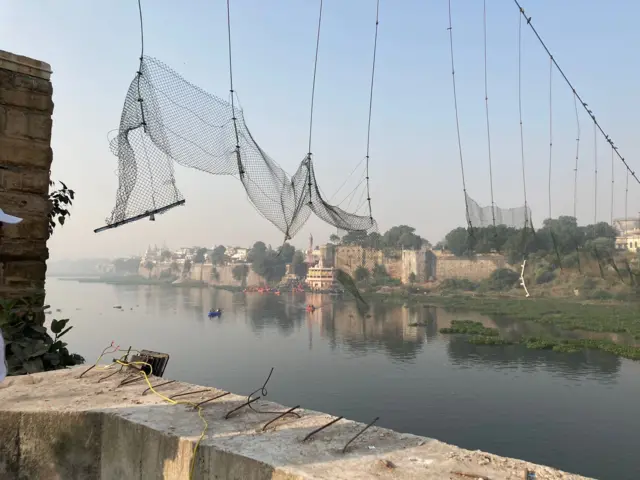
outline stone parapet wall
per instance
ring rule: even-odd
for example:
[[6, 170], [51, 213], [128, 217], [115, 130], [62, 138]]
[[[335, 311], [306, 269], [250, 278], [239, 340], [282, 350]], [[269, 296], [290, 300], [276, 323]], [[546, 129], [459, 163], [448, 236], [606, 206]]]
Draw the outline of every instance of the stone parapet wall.
[[362, 266], [371, 271], [375, 265], [383, 265], [390, 277], [401, 280], [402, 283], [407, 284], [412, 273], [416, 276], [416, 282], [425, 282], [431, 279], [442, 280], [449, 278], [465, 278], [471, 280], [480, 280], [488, 277], [495, 269], [506, 267], [506, 261], [503, 255], [483, 255], [477, 256], [472, 259], [458, 257], [429, 250], [379, 250], [350, 245], [339, 246], [335, 247], [335, 266], [351, 275], [355, 274], [356, 269]]
[[504, 256], [500, 255], [494, 255], [478, 256], [471, 259], [452, 256], [437, 256], [435, 264], [435, 279], [442, 280], [452, 278], [463, 278], [478, 281], [486, 278], [494, 271], [499, 268], [503, 268], [507, 265]]
[[20, 224], [3, 226], [0, 232], [0, 298], [17, 298], [44, 293], [46, 271], [49, 203], [48, 198], [52, 150], [50, 145], [53, 113], [52, 86], [50, 81], [51, 67], [46, 63], [0, 50], [0, 207], [6, 213], [24, 218]]
[[[328, 423], [337, 417], [297, 406], [296, 414], [277, 419], [277, 413], [267, 414], [262, 412], [286, 412], [288, 407], [258, 398], [253, 409], [242, 408], [248, 398], [214, 388], [188, 384], [178, 381], [165, 385], [160, 392], [168, 397], [190, 391], [188, 401], [203, 404], [200, 413], [187, 405], [171, 405], [155, 394], [142, 394], [148, 388], [144, 381], [119, 385], [131, 372], [125, 371], [107, 378], [97, 367], [79, 379], [86, 366], [73, 369], [9, 378], [0, 383], [0, 479], [5, 480], [113, 480], [146, 479], [184, 480], [189, 478], [193, 462], [193, 480], [399, 480], [439, 480], [455, 478], [523, 479], [526, 470], [534, 471], [536, 480], [587, 480], [583, 477], [544, 466], [482, 452], [465, 450], [433, 439], [394, 431], [374, 425], [363, 431], [364, 424], [343, 418], [327, 428]], [[151, 381], [156, 386], [164, 380], [152, 376]], [[359, 431], [358, 440], [350, 442]], [[203, 419], [208, 429], [203, 432]], [[316, 431], [309, 440], [302, 440]]]

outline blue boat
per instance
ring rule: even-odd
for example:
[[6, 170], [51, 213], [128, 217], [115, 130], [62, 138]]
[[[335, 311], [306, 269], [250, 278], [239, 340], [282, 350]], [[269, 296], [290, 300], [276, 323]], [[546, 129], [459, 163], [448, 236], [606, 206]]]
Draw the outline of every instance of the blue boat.
[[213, 309], [209, 311], [208, 316], [209, 318], [220, 317], [222, 313], [222, 311], [221, 309], [213, 310]]

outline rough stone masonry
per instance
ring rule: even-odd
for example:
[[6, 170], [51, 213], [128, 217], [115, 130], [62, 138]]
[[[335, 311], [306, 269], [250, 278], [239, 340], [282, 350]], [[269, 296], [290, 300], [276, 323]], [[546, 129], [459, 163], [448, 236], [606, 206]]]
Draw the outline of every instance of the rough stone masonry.
[[0, 50], [0, 206], [6, 213], [24, 218], [20, 224], [3, 227], [0, 233], [0, 298], [22, 298], [44, 293], [45, 276], [48, 251], [46, 244], [48, 237], [48, 216], [49, 206], [48, 197], [52, 151], [50, 144], [54, 104], [52, 100], [51, 67], [47, 63]]

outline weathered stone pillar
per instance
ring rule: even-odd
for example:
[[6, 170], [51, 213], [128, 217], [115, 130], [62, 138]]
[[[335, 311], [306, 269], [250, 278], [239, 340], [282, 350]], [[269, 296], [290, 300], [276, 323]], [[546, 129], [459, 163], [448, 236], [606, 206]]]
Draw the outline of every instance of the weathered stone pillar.
[[23, 218], [22, 222], [16, 225], [4, 225], [0, 230], [0, 298], [20, 298], [44, 293], [46, 266], [48, 251], [46, 244], [48, 237], [48, 197], [52, 151], [50, 144], [53, 112], [52, 87], [50, 80], [51, 68], [47, 63], [0, 50], [0, 207], [5, 213]]

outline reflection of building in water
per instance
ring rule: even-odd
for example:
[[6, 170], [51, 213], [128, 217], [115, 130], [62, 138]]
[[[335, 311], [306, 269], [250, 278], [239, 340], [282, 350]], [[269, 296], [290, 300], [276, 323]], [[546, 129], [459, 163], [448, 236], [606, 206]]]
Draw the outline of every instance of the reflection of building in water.
[[336, 280], [336, 270], [332, 267], [325, 267], [322, 257], [321, 257], [317, 265], [308, 269], [307, 273], [306, 282], [309, 287], [314, 290], [330, 290], [338, 288], [338, 283]]
[[360, 352], [383, 349], [391, 357], [403, 360], [414, 358], [420, 350], [425, 340], [425, 328], [407, 327], [408, 323], [415, 321], [414, 313], [396, 306], [373, 305], [368, 314], [364, 316], [358, 313], [354, 303], [333, 303], [335, 314], [330, 317], [323, 315], [322, 330], [322, 335], [348, 347], [351, 351]]

